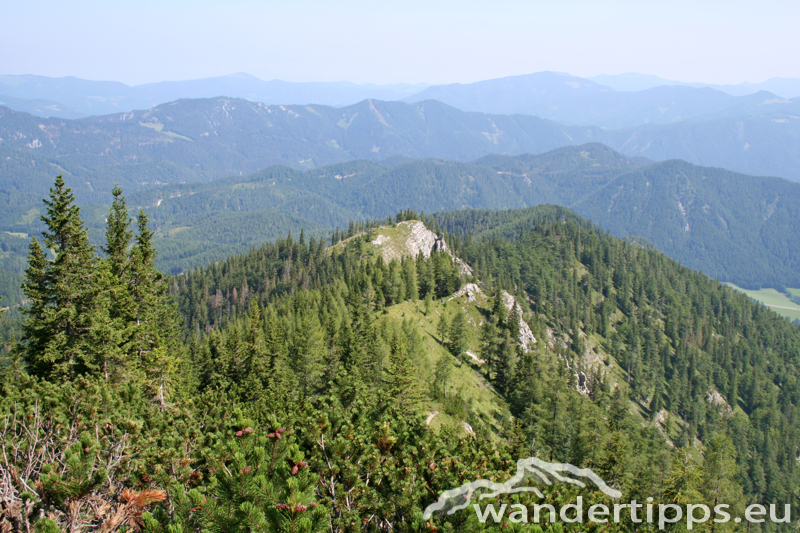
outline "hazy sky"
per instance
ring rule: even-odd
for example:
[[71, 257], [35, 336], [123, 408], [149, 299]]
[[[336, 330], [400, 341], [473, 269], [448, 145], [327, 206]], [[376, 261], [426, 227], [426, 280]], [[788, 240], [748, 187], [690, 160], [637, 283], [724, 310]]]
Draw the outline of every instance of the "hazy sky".
[[587, 76], [635, 71], [688, 82], [720, 83], [759, 82], [775, 76], [800, 77], [800, 30], [800, 1], [642, 0], [638, 1], [536, 0], [451, 1], [261, 0], [173, 0], [101, 1], [5, 0], [0, 14], [0, 74], [36, 74], [122, 81], [128, 84], [200, 78], [244, 71], [267, 80], [436, 83], [465, 82], [549, 70]]

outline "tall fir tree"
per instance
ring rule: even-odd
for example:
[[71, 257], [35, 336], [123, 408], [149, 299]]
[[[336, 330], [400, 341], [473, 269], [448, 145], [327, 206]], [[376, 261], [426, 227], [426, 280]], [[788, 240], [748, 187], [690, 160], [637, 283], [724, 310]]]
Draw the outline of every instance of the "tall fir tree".
[[100, 296], [103, 290], [97, 272], [97, 259], [91, 246], [74, 195], [60, 174], [50, 190], [50, 199], [44, 201], [48, 211], [41, 218], [47, 227], [42, 236], [44, 243], [56, 256], [51, 262], [36, 238], [31, 240], [28, 265], [22, 290], [32, 303], [24, 312], [28, 316], [22, 330], [26, 344], [25, 359], [32, 373], [44, 377], [66, 377], [76, 374], [83, 374], [99, 369], [98, 359], [106, 343], [102, 335], [106, 330], [98, 326], [105, 322], [107, 311]]
[[129, 262], [128, 251], [133, 234], [130, 230], [131, 220], [128, 213], [125, 199], [122, 195], [122, 190], [116, 183], [112, 193], [114, 198], [107, 221], [106, 234], [106, 246], [102, 249], [107, 255], [107, 261], [110, 266], [111, 273], [121, 280], [126, 273]]
[[169, 302], [168, 281], [155, 267], [156, 250], [153, 246], [153, 233], [148, 227], [148, 218], [142, 209], [137, 217], [138, 231], [133, 248], [130, 253], [128, 281], [131, 298], [131, 319], [133, 331], [127, 346], [128, 350], [144, 367], [147, 381], [161, 405], [165, 405], [169, 389], [174, 385], [173, 381], [182, 359], [179, 322], [175, 305]]
[[450, 336], [449, 348], [452, 354], [457, 357], [465, 351], [466, 351], [468, 346], [467, 341], [467, 337], [468, 321], [466, 315], [462, 309], [458, 309], [454, 316], [449, 328], [449, 338]]
[[140, 365], [138, 360], [130, 356], [125, 348], [133, 333], [132, 298], [129, 282], [130, 257], [128, 251], [133, 233], [130, 230], [130, 220], [122, 190], [116, 183], [112, 192], [114, 199], [107, 219], [106, 234], [106, 244], [102, 249], [107, 256], [101, 263], [99, 273], [109, 293], [109, 317], [103, 323], [117, 339], [113, 347], [109, 346], [103, 359], [102, 368], [105, 378], [114, 381], [140, 380]]

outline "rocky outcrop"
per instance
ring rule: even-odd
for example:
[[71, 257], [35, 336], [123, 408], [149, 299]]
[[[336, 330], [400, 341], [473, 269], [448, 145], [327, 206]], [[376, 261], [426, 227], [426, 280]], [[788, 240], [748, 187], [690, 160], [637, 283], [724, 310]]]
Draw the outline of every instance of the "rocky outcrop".
[[513, 295], [512, 295], [506, 291], [502, 291], [503, 302], [510, 316], [513, 309], [516, 308], [516, 313], [519, 320], [519, 337], [518, 341], [525, 351], [531, 351], [533, 346], [537, 341], [532, 332], [528, 324], [522, 318], [523, 312], [522, 308]]
[[472, 275], [473, 271], [468, 265], [450, 251], [444, 239], [436, 234], [419, 221], [404, 221], [391, 228], [386, 229], [387, 232], [391, 230], [392, 234], [380, 232], [371, 244], [380, 250], [383, 257], [386, 262], [406, 256], [416, 257], [420, 252], [427, 258], [435, 251], [448, 253], [453, 257], [462, 275]]
[[451, 296], [448, 300], [449, 301], [459, 297], [467, 296], [467, 302], [473, 302], [477, 301], [477, 295], [482, 294], [481, 290], [475, 283], [470, 283], [465, 285]]

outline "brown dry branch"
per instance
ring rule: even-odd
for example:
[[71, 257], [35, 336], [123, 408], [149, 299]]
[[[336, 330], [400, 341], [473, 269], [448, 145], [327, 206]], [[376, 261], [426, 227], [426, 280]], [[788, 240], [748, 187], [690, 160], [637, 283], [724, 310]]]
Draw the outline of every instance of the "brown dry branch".
[[106, 483], [81, 497], [68, 499], [62, 508], [56, 507], [44, 497], [41, 476], [46, 465], [56, 465], [56, 471], [66, 472], [66, 451], [80, 440], [81, 422], [77, 402], [70, 410], [72, 420], [68, 427], [59, 427], [50, 419], [44, 417], [37, 401], [29, 413], [17, 405], [0, 421], [0, 533], [33, 531], [35, 522], [42, 518], [52, 519], [61, 530], [72, 532], [94, 531], [112, 533], [124, 525], [138, 532], [143, 524], [142, 514], [146, 506], [163, 500], [167, 497], [163, 491], [147, 490], [137, 492], [124, 488], [117, 493], [115, 474], [125, 460], [129, 458], [129, 435], [126, 433], [117, 438], [105, 438], [97, 441], [104, 445], [90, 475], [103, 468], [108, 472]]

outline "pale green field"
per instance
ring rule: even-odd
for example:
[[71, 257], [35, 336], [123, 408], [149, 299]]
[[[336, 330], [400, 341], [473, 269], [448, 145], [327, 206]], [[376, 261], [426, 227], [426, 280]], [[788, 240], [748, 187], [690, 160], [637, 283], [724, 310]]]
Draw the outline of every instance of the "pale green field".
[[155, 130], [156, 132], [160, 132], [164, 129], [164, 124], [155, 122], [140, 122], [140, 125]]
[[178, 233], [184, 230], [189, 229], [189, 226], [182, 226], [184, 227], [179, 227], [173, 228], [167, 231], [167, 232], [169, 236], [173, 236]]
[[[774, 289], [761, 289], [756, 291], [743, 289], [731, 283], [724, 284], [736, 290], [744, 293], [750, 297], [764, 304], [779, 314], [786, 317], [790, 318], [791, 320], [800, 319], [800, 305], [790, 300], [785, 294], [781, 293]], [[800, 295], [800, 289], [788, 289], [792, 295]]]

